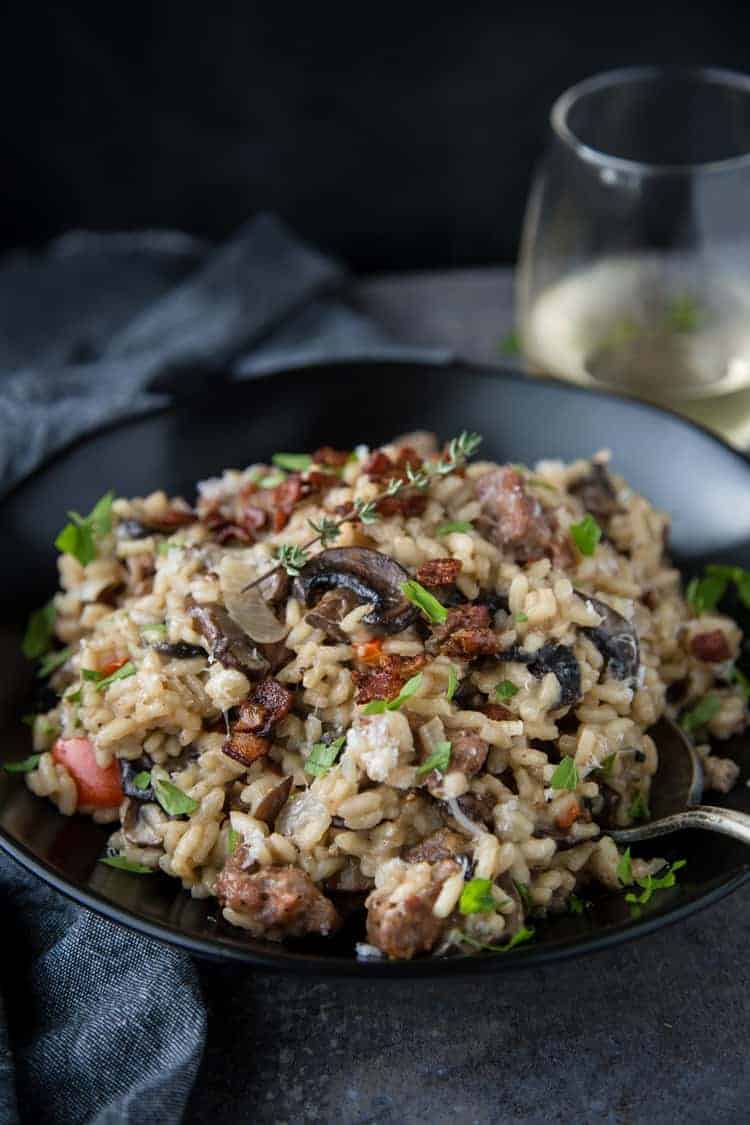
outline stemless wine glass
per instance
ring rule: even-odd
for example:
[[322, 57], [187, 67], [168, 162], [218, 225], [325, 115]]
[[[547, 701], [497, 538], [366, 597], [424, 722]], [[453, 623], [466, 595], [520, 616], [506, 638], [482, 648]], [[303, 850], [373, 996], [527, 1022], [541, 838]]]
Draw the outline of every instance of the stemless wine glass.
[[[723, 397], [750, 385], [750, 77], [724, 70], [645, 67], [618, 70], [584, 81], [561, 96], [551, 110], [552, 139], [533, 184], [524, 224], [517, 291], [518, 323], [522, 350], [530, 370], [685, 405], [687, 400]], [[750, 437], [750, 390], [743, 395]]]

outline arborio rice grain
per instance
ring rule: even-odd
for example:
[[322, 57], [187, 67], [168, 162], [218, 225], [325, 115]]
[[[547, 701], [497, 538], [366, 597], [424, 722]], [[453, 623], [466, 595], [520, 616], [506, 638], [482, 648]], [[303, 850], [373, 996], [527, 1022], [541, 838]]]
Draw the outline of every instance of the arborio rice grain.
[[[594, 883], [619, 892], [624, 868], [607, 828], [648, 815], [649, 786], [659, 760], [648, 730], [662, 714], [682, 715], [690, 733], [725, 739], [747, 723], [747, 700], [733, 672], [741, 641], [740, 629], [713, 607], [700, 614], [687, 603], [666, 551], [668, 520], [609, 469], [606, 454], [568, 464], [546, 460], [534, 469], [469, 461], [470, 435], [440, 451], [430, 435], [416, 434], [372, 452], [320, 449], [311, 458], [234, 470], [199, 485], [196, 509], [159, 491], [140, 499], [118, 499], [93, 526], [94, 558], [61, 554], [54, 633], [72, 651], [50, 680], [59, 702], [33, 723], [34, 748], [41, 757], [26, 778], [33, 793], [52, 799], [61, 812], [119, 821], [109, 852], [177, 879], [196, 897], [218, 896], [226, 921], [273, 941], [336, 930], [346, 903], [367, 905], [367, 956], [408, 957], [523, 939], [535, 918], [566, 909], [572, 895]], [[737, 780], [737, 766], [700, 743], [707, 783], [725, 791]], [[246, 566], [248, 584], [272, 571], [266, 580], [226, 608], [226, 575]], [[660, 870], [657, 859], [632, 861], [632, 879]]]

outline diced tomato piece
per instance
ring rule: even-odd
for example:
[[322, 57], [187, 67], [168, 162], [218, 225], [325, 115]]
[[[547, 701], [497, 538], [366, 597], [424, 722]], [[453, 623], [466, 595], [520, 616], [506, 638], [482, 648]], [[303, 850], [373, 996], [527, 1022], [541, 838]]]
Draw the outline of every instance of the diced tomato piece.
[[101, 674], [102, 678], [106, 678], [114, 673], [124, 666], [128, 662], [126, 657], [125, 658], [108, 662], [101, 670]]
[[356, 645], [355, 647], [357, 658], [361, 661], [368, 664], [376, 664], [380, 662], [382, 658], [382, 639], [375, 639], [368, 642]]
[[576, 800], [572, 800], [569, 804], [556, 818], [555, 823], [558, 828], [565, 830], [571, 827], [581, 814], [581, 808]]
[[97, 764], [92, 743], [86, 738], [60, 738], [55, 743], [52, 752], [54, 760], [65, 766], [75, 783], [78, 794], [78, 804], [102, 808], [117, 807], [123, 801], [123, 796], [118, 765], [116, 761], [103, 768]]

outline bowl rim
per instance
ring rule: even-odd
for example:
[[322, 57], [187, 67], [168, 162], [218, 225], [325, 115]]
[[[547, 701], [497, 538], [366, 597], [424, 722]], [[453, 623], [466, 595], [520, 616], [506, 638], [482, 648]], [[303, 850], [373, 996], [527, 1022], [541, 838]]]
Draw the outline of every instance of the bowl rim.
[[[330, 977], [413, 978], [472, 975], [478, 972], [501, 972], [544, 965], [598, 952], [640, 938], [706, 909], [743, 886], [750, 878], [750, 856], [747, 867], [724, 876], [716, 885], [678, 905], [617, 924], [588, 936], [578, 936], [514, 949], [511, 958], [499, 953], [397, 961], [377, 960], [299, 952], [279, 944], [278, 952], [235, 941], [222, 941], [190, 934], [169, 921], [154, 921], [132, 909], [124, 908], [99, 892], [74, 883], [21, 844], [8, 830], [0, 825], [0, 850], [69, 900], [134, 932], [207, 960], [242, 964], [266, 971]], [[583, 387], [549, 376], [528, 376], [515, 369], [457, 360], [441, 363], [408, 359], [337, 359], [329, 361], [316, 361], [268, 371], [248, 379], [227, 381], [227, 391], [248, 389], [259, 381], [332, 373], [338, 369], [409, 368], [443, 376], [458, 373], [471, 378], [514, 381], [525, 386], [548, 385], [575, 395], [616, 401], [661, 416], [670, 416], [708, 438], [750, 470], [750, 457], [704, 426], [684, 417], [675, 410], [636, 399], [617, 392]], [[197, 403], [206, 392], [193, 390], [184, 395], [175, 394], [170, 402], [146, 412], [140, 410], [95, 427], [65, 444], [19, 480], [0, 498], [0, 512], [4, 503], [73, 450], [111, 432]]]

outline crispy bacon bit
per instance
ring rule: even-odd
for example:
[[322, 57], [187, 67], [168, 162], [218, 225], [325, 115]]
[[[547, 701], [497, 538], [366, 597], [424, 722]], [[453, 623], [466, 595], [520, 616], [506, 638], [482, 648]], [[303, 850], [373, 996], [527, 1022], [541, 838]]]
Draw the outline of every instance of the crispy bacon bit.
[[442, 652], [459, 658], [470, 659], [480, 656], [494, 655], [498, 650], [497, 636], [492, 628], [489, 608], [485, 605], [467, 604], [450, 609], [445, 623], [436, 627], [433, 631], [433, 636]]
[[461, 560], [445, 557], [430, 560], [420, 566], [416, 573], [416, 579], [419, 583], [427, 588], [436, 588], [441, 586], [454, 584], [462, 568]]
[[569, 829], [581, 815], [581, 808], [577, 800], [573, 799], [566, 806], [555, 818], [555, 823], [557, 828], [565, 830]]
[[355, 645], [355, 651], [357, 659], [366, 664], [378, 664], [383, 657], [382, 648], [383, 641], [379, 638], [367, 642]]
[[224, 743], [222, 749], [224, 754], [246, 766], [251, 765], [253, 761], [267, 754], [271, 745], [270, 740], [253, 734], [234, 730]]
[[488, 703], [479, 708], [489, 719], [496, 721], [502, 721], [509, 720], [513, 718], [512, 712], [508, 709], [500, 704]]
[[694, 635], [689, 642], [690, 652], [699, 660], [710, 663], [721, 663], [731, 658], [731, 647], [725, 634], [720, 628], [709, 632]]
[[240, 714], [233, 727], [233, 731], [249, 732], [264, 738], [269, 736], [274, 725], [289, 714], [293, 700], [292, 693], [275, 679], [269, 677], [257, 685], [246, 700], [239, 706]]
[[377, 503], [376, 508], [379, 514], [386, 518], [401, 513], [405, 518], [422, 516], [427, 506], [427, 497], [421, 492], [405, 490], [395, 496], [384, 497]]
[[552, 540], [552, 531], [539, 500], [526, 493], [523, 476], [510, 465], [491, 471], [478, 479], [476, 489], [486, 519], [490, 524], [490, 535], [498, 545], [510, 547], [519, 559], [529, 561], [543, 557], [549, 551]]
[[408, 679], [412, 677], [424, 667], [427, 658], [421, 654], [410, 657], [389, 654], [382, 657], [381, 662], [370, 671], [353, 671], [353, 677], [357, 688], [356, 703], [363, 704], [375, 699], [391, 699], [396, 697]]
[[279, 532], [286, 526], [294, 508], [302, 497], [302, 482], [300, 474], [293, 474], [273, 489], [272, 494], [274, 509], [273, 517], [274, 525], [274, 531]]
[[150, 522], [150, 526], [162, 531], [170, 531], [194, 523], [198, 518], [195, 512], [186, 505], [183, 507], [174, 505], [165, 512]]
[[350, 455], [348, 451], [337, 450], [329, 446], [324, 446], [314, 452], [311, 458], [315, 464], [322, 465], [333, 468], [339, 468], [346, 464], [349, 459]]

